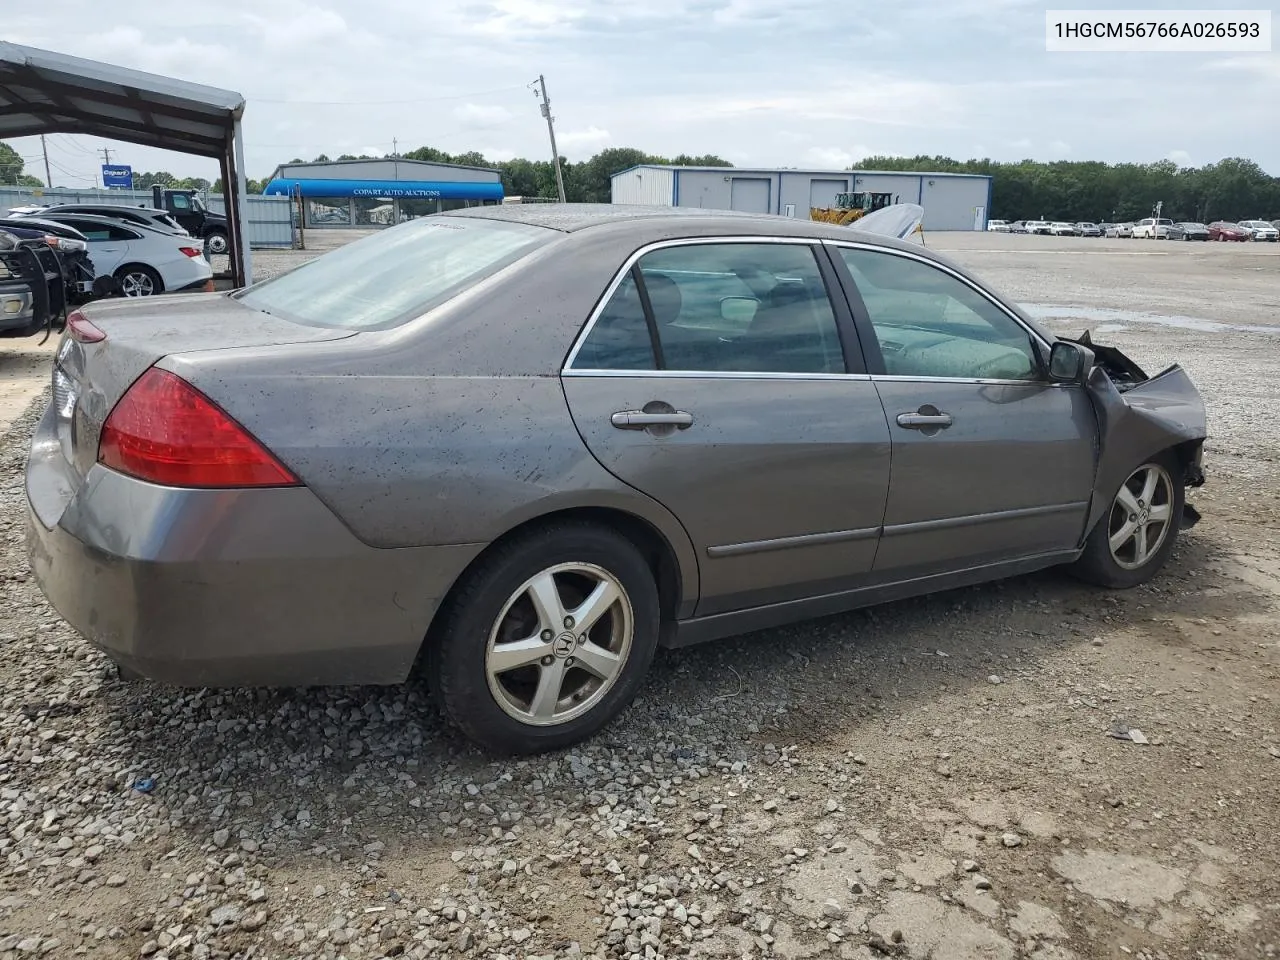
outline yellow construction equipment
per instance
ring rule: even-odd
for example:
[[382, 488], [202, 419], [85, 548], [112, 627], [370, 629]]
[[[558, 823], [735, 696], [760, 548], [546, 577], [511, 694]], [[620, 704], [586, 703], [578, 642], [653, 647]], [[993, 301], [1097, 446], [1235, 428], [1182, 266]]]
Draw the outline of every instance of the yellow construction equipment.
[[835, 198], [836, 206], [828, 208], [811, 207], [809, 218], [813, 221], [843, 225], [851, 224], [868, 213], [891, 205], [897, 202], [897, 198], [891, 193], [877, 193], [858, 192], [838, 194]]

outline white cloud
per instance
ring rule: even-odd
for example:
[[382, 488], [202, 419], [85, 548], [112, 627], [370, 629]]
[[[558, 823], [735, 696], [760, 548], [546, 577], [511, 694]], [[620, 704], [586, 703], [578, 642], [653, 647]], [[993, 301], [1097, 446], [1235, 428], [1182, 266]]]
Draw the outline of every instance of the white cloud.
[[1166, 156], [1167, 159], [1172, 161], [1182, 167], [1191, 166], [1191, 156], [1187, 151], [1179, 149], [1173, 149]]
[[603, 147], [609, 144], [612, 139], [609, 132], [593, 125], [583, 129], [566, 131], [557, 135], [557, 147], [567, 156], [571, 154], [587, 156], [593, 154]]
[[490, 125], [504, 122], [512, 118], [513, 114], [506, 107], [495, 105], [486, 105], [471, 103], [467, 103], [455, 108], [452, 112], [454, 117], [460, 121], [467, 123]]
[[[1280, 57], [1274, 54], [1204, 55], [1164, 56], [1089, 57], [1047, 54], [1043, 49], [1043, 9], [1025, 0], [905, 0], [890, 4], [804, 0], [432, 0], [228, 0], [175, 12], [171, 0], [133, 0], [127, 25], [104, 24], [93, 0], [60, 0], [55, 4], [6, 5], [3, 30], [7, 39], [240, 91], [250, 99], [244, 122], [249, 173], [258, 178], [292, 156], [390, 151], [393, 137], [403, 152], [421, 146], [538, 158], [549, 155], [546, 130], [528, 83], [545, 70], [562, 151], [578, 161], [609, 145], [633, 146], [659, 154], [715, 153], [741, 166], [848, 166], [864, 154], [992, 155], [994, 159], [1086, 159], [1148, 162], [1169, 155], [1169, 130], [1177, 131], [1178, 150], [1202, 163], [1228, 156], [1249, 156], [1272, 174], [1280, 174], [1280, 127], [1260, 121], [1260, 110], [1280, 97]], [[142, 169], [213, 178], [213, 162], [115, 143], [112, 156]], [[61, 152], [59, 162], [85, 182], [97, 174], [93, 138], [69, 139], [85, 152]], [[23, 155], [38, 155], [38, 140], [14, 143]]]
[[819, 147], [815, 146], [806, 150], [803, 157], [805, 166], [810, 166], [820, 169], [846, 169], [863, 158], [874, 155], [877, 151], [865, 146], [856, 146], [851, 148], [837, 147]]

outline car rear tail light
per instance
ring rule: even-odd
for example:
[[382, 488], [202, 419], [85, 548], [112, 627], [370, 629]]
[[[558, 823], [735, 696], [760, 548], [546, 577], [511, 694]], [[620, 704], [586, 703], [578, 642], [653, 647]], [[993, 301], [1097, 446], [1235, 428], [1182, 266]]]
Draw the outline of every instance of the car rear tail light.
[[73, 339], [82, 343], [97, 343], [106, 339], [106, 334], [91, 322], [79, 311], [73, 311], [67, 318], [65, 328], [68, 335]]
[[194, 247], [184, 246], [179, 248], [182, 253], [190, 258], [194, 258], [202, 256], [202, 251]]
[[300, 481], [239, 423], [199, 390], [173, 373], [152, 367], [133, 383], [108, 416], [100, 434], [98, 462], [115, 470], [160, 485], [193, 488], [232, 488], [297, 486]]

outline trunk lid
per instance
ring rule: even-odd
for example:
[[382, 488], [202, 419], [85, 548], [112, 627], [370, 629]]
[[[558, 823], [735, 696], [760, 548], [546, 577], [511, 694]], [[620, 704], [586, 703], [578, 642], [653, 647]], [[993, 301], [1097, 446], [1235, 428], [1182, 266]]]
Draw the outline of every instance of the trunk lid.
[[341, 329], [303, 326], [248, 308], [225, 294], [180, 294], [162, 297], [103, 301], [82, 307], [78, 312], [106, 335], [103, 341], [82, 343], [65, 333], [56, 354], [53, 372], [53, 399], [58, 437], [64, 457], [81, 480], [96, 460], [99, 434], [108, 414], [131, 384], [152, 364], [171, 354], [234, 348], [262, 348], [348, 338], [355, 334]]

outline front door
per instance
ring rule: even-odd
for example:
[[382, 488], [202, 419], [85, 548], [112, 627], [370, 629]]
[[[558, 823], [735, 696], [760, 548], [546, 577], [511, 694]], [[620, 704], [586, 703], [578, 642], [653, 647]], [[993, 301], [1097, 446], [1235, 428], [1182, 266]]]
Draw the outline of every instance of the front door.
[[1074, 549], [1082, 535], [1095, 474], [1095, 415], [1083, 387], [1049, 382], [1029, 330], [997, 303], [954, 274], [919, 257], [867, 247], [841, 246], [834, 248], [857, 292], [854, 298], [874, 380], [884, 406], [892, 438], [892, 473], [876, 570], [881, 579], [898, 580]]
[[865, 376], [845, 303], [828, 297], [836, 276], [820, 248], [810, 243], [707, 241], [666, 245], [645, 254], [621, 280], [571, 356], [562, 380], [575, 423], [594, 456], [620, 479], [665, 505], [683, 523], [698, 551], [701, 592], [696, 614], [714, 614], [851, 588], [864, 583], [873, 565], [889, 475], [889, 432], [875, 387]]

